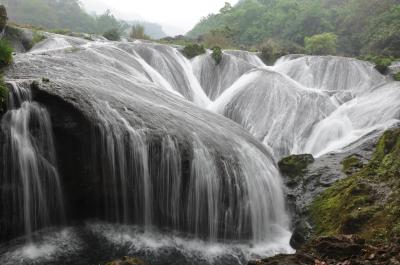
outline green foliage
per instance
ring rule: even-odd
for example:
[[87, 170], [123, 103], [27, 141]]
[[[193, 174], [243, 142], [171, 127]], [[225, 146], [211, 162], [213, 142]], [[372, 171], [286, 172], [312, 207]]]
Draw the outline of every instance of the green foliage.
[[13, 57], [12, 58], [13, 49], [8, 41], [4, 40], [0, 40], [0, 66], [6, 66], [12, 63]]
[[389, 68], [389, 67], [396, 59], [395, 57], [391, 56], [388, 57], [386, 56], [373, 55], [369, 54], [369, 55], [358, 57], [362, 60], [370, 61], [371, 62], [375, 64], [375, 69], [381, 73], [381, 74], [385, 74], [388, 72]]
[[266, 65], [272, 65], [275, 63], [277, 59], [285, 55], [292, 54], [299, 54], [304, 53], [304, 49], [300, 46], [293, 43], [289, 41], [280, 41], [272, 39], [266, 39], [262, 44], [258, 45], [258, 50], [261, 50], [260, 57]]
[[305, 37], [305, 49], [308, 54], [317, 55], [332, 55], [336, 54], [337, 44], [337, 37], [335, 34], [331, 33], [325, 33], [321, 34], [315, 35], [311, 37]]
[[130, 36], [131, 38], [136, 39], [140, 39], [149, 40], [150, 38], [149, 36], [145, 34], [145, 29], [143, 25], [142, 25], [136, 24], [138, 25], [133, 25], [131, 29]]
[[282, 159], [282, 160], [278, 162], [278, 165], [281, 172], [283, 174], [286, 176], [293, 177], [300, 176], [304, 175], [307, 171], [307, 169], [308, 165], [314, 162], [314, 159], [312, 155], [308, 154], [303, 154], [305, 155], [292, 155]]
[[206, 51], [203, 45], [195, 44], [191, 44], [186, 46], [185, 47], [182, 52], [187, 58], [191, 59], [197, 56], [205, 53]]
[[292, 42], [303, 46], [305, 37], [331, 32], [337, 35], [338, 54], [357, 55], [361, 52], [365, 54], [373, 52], [378, 54], [399, 56], [400, 34], [400, 3], [396, 0], [367, 1], [363, 0], [260, 0], [246, 0], [231, 8], [222, 8], [219, 14], [211, 14], [204, 18], [188, 33], [188, 37], [197, 38], [214, 30], [228, 26], [235, 31], [232, 42], [238, 46], [250, 46], [261, 43], [264, 39], [278, 39], [287, 42]]
[[111, 29], [107, 31], [102, 35], [107, 39], [113, 41], [119, 41], [121, 39], [121, 35], [119, 31], [117, 30], [119, 29]]
[[220, 28], [212, 30], [210, 32], [199, 37], [199, 41], [206, 47], [211, 49], [214, 47], [220, 47], [225, 49], [234, 48], [235, 46], [233, 39], [233, 37], [235, 33], [230, 27], [222, 27], [224, 28]]
[[400, 129], [386, 131], [377, 144], [372, 160], [359, 171], [353, 175], [336, 183], [315, 199], [310, 208], [311, 215], [314, 223], [315, 231], [316, 236], [343, 234], [357, 234], [366, 239], [379, 243], [389, 241], [390, 239], [400, 235], [400, 190], [400, 180], [398, 176], [400, 175]]
[[212, 50], [212, 57], [215, 61], [217, 65], [221, 62], [223, 57], [223, 53], [221, 48], [216, 46]]
[[33, 25], [40, 28], [53, 29], [66, 29], [60, 31], [56, 30], [55, 33], [70, 35], [70, 31], [102, 34], [110, 30], [116, 28], [121, 32], [127, 28], [126, 23], [119, 21], [113, 16], [109, 10], [99, 16], [92, 16], [86, 13], [82, 7], [79, 0], [64, 0], [60, 1], [48, 0], [0, 0], [7, 8], [10, 21], [27, 25]]

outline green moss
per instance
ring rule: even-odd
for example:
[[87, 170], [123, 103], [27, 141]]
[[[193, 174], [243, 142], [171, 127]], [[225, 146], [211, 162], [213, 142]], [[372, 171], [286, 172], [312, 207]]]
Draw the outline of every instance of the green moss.
[[284, 158], [280, 161], [278, 163], [279, 168], [282, 174], [291, 177], [301, 176], [305, 174], [307, 170], [308, 165], [314, 162], [314, 159], [312, 155], [308, 154], [303, 154], [305, 155], [292, 155], [288, 157]]
[[395, 74], [394, 73], [393, 77], [395, 81], [400, 81], [400, 72], [399, 72]]
[[341, 162], [342, 166], [342, 170], [345, 174], [349, 175], [355, 172], [364, 166], [363, 165], [363, 164], [359, 157], [355, 155], [352, 155], [347, 157]]
[[217, 65], [222, 61], [223, 53], [222, 54], [222, 49], [219, 47], [214, 47], [212, 50], [212, 57], [215, 61]]
[[[372, 159], [369, 163], [356, 173], [349, 177], [336, 183], [315, 199], [310, 208], [310, 214], [314, 224], [315, 230], [315, 236], [319, 236], [341, 234], [357, 234], [372, 242], [378, 243], [388, 241], [392, 237], [399, 234], [400, 218], [400, 129], [386, 131], [378, 142]], [[350, 157], [343, 164], [353, 165], [357, 161]]]
[[13, 49], [8, 41], [4, 40], [0, 40], [0, 66], [6, 66], [12, 63], [13, 57], [12, 58]]
[[8, 98], [9, 91], [5, 83], [4, 82], [3, 77], [0, 77], [0, 115], [4, 114], [7, 110]]
[[186, 46], [185, 47], [182, 52], [187, 58], [191, 59], [197, 56], [205, 53], [206, 51], [203, 45], [195, 44], [191, 44]]

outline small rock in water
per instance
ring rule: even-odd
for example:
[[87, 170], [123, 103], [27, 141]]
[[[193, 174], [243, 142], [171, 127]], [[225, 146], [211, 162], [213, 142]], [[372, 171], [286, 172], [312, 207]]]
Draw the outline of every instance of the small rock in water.
[[122, 258], [122, 259], [109, 262], [104, 265], [148, 265], [145, 262], [137, 258], [129, 257], [126, 256]]

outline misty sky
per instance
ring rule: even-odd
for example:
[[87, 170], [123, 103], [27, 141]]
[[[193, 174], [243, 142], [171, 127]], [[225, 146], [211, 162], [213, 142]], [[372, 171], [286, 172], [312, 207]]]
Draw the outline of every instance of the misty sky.
[[182, 34], [189, 30], [205, 15], [218, 12], [225, 2], [230, 2], [232, 5], [238, 2], [238, 0], [80, 0], [89, 11], [100, 13], [108, 8], [112, 10], [115, 15], [122, 19], [131, 19], [129, 20], [139, 19], [162, 24], [167, 27], [163, 28], [171, 34]]

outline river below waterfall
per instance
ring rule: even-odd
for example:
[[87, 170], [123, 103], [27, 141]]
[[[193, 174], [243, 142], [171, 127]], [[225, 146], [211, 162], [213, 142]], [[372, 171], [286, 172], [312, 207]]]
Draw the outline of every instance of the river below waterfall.
[[138, 257], [150, 264], [246, 264], [248, 260], [294, 251], [289, 244], [291, 233], [290, 213], [285, 205], [285, 188], [276, 164], [282, 157], [292, 154], [310, 153], [317, 157], [333, 152], [339, 152], [363, 142], [372, 135], [400, 123], [400, 83], [379, 74], [370, 63], [348, 58], [324, 56], [285, 56], [272, 67], [264, 65], [256, 54], [242, 51], [225, 51], [221, 63], [217, 65], [209, 53], [187, 60], [176, 47], [146, 42], [127, 42], [89, 41], [78, 38], [49, 34], [46, 40], [36, 45], [30, 52], [16, 55], [14, 64], [6, 70], [6, 80], [10, 89], [9, 109], [1, 121], [0, 182], [0, 264], [100, 264], [124, 256]]

